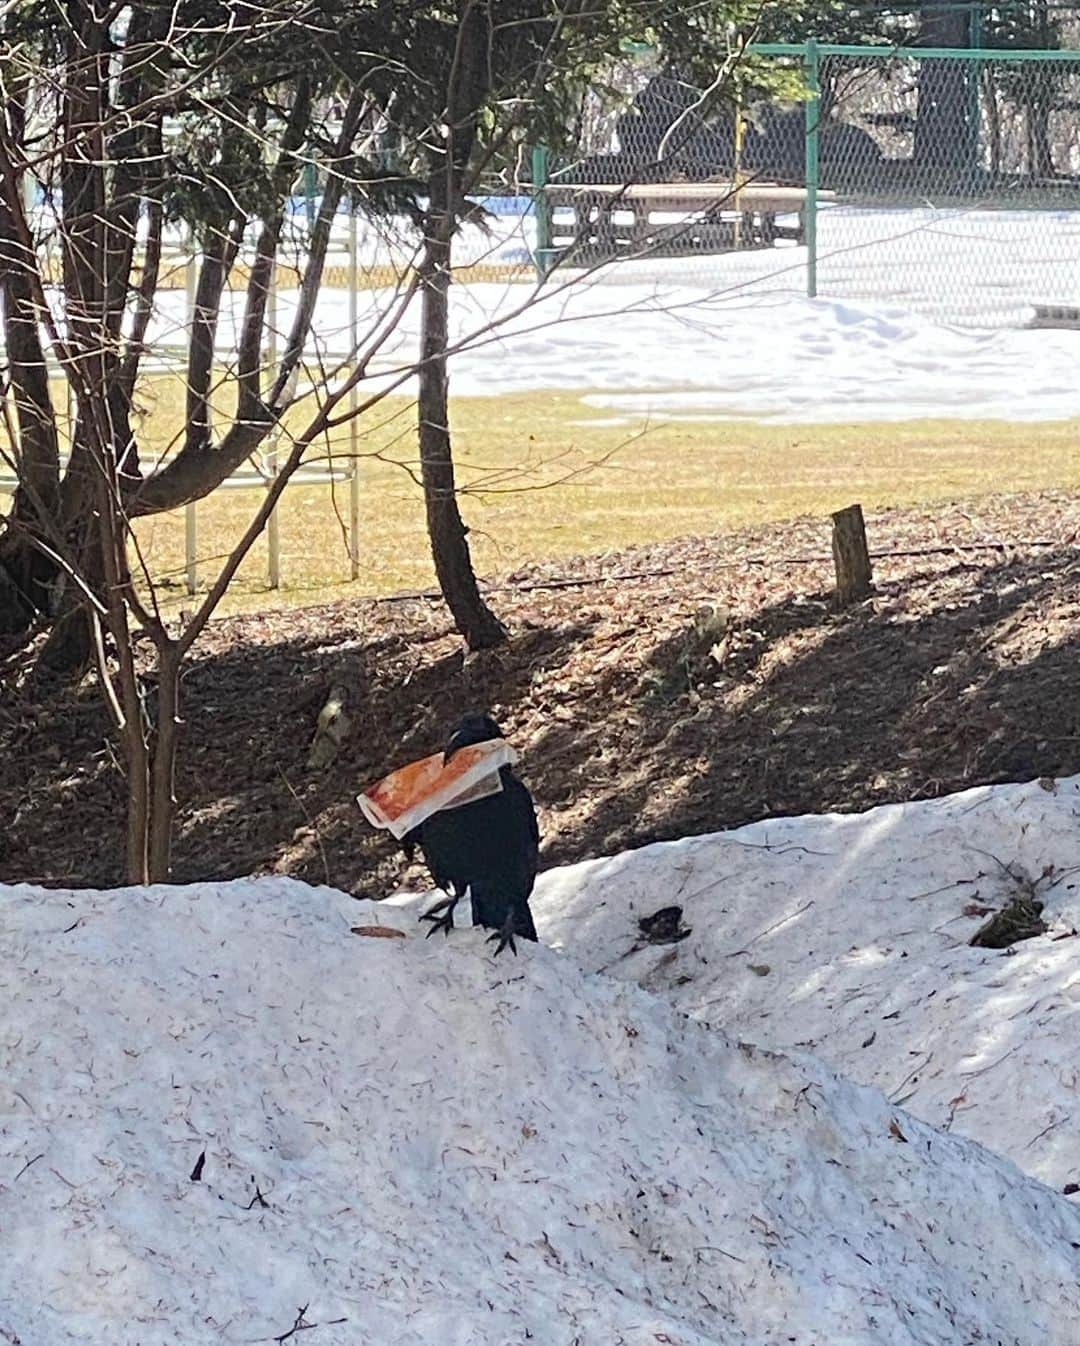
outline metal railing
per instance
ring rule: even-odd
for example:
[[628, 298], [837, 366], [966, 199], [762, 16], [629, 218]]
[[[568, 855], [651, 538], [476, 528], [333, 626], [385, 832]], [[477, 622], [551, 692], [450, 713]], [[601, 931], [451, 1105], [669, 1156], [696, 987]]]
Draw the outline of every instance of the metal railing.
[[[346, 530], [351, 580], [360, 575], [360, 525], [362, 482], [360, 469], [359, 430], [355, 416], [349, 422], [349, 448], [324, 464], [317, 459], [305, 461], [291, 478], [287, 486], [349, 484], [349, 522]], [[251, 462], [226, 478], [216, 490], [269, 490], [278, 471], [277, 434]], [[348, 331], [337, 357], [347, 359], [359, 346], [358, 296], [361, 291], [356, 218], [351, 215], [348, 226], [347, 269], [349, 300]], [[188, 348], [185, 335], [155, 341], [142, 363], [142, 373], [157, 377], [180, 376]], [[193, 323], [199, 258], [193, 251], [173, 252], [164, 254], [163, 271], [168, 272], [171, 267], [183, 272], [185, 296], [182, 332], [189, 331]], [[198, 503], [191, 502], [184, 506], [185, 591], [191, 596], [198, 590]], [[276, 508], [267, 522], [267, 587], [277, 590], [282, 584], [281, 540]], [[8, 462], [0, 461], [0, 495], [13, 494], [19, 480]], [[266, 359], [271, 363], [276, 355], [277, 333], [273, 315], [268, 324], [270, 335]], [[271, 283], [267, 306], [272, 316], [276, 305], [276, 283]], [[62, 368], [50, 358], [48, 364], [50, 378], [62, 378]], [[359, 393], [353, 388], [348, 399], [349, 409], [355, 413]], [[67, 470], [67, 454], [61, 456], [60, 471]], [[335, 459], [344, 463], [343, 467], [334, 466]]]

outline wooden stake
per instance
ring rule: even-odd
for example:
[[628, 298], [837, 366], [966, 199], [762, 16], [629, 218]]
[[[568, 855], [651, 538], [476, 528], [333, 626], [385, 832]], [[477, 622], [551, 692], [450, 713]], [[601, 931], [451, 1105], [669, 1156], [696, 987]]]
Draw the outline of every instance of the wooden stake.
[[861, 504], [854, 504], [832, 514], [833, 527], [832, 548], [837, 580], [837, 604], [843, 608], [868, 597], [872, 591], [872, 571]]

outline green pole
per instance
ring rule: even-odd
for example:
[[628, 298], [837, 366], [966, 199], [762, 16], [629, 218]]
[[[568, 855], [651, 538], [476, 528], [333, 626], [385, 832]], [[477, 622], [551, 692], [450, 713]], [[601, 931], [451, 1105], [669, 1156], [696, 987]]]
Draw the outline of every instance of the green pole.
[[970, 49], [979, 50], [983, 47], [983, 17], [981, 0], [973, 0], [970, 11]]
[[310, 159], [305, 162], [303, 172], [303, 191], [305, 199], [305, 208], [309, 227], [314, 226], [315, 214], [315, 199], [317, 192], [317, 185], [316, 166], [314, 161]]
[[532, 152], [532, 173], [533, 199], [536, 222], [536, 246], [534, 254], [534, 262], [538, 279], [543, 279], [549, 268], [552, 250], [552, 224], [550, 203], [543, 189], [548, 180], [548, 151], [546, 146], [536, 145]]
[[808, 92], [805, 107], [806, 129], [805, 152], [805, 175], [804, 240], [807, 251], [807, 297], [814, 298], [817, 294], [817, 228], [819, 173], [820, 64], [820, 57], [818, 43], [811, 39], [805, 45], [803, 52], [804, 70]]

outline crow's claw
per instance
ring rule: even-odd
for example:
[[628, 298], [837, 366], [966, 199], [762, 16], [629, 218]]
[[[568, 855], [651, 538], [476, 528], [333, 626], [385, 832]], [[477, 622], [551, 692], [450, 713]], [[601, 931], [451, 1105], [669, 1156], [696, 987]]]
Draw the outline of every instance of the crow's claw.
[[443, 916], [436, 916], [432, 914], [421, 915], [421, 920], [429, 919], [433, 923], [428, 931], [426, 937], [429, 938], [441, 929], [447, 937], [454, 926], [452, 911], [448, 911]]
[[418, 920], [423, 921], [428, 920], [432, 922], [432, 927], [427, 933], [428, 938], [439, 930], [443, 930], [447, 937], [454, 926], [453, 915], [458, 899], [448, 897], [421, 914]]
[[497, 957], [508, 946], [516, 958], [517, 955], [514, 939], [513, 917], [511, 913], [501, 930], [494, 931], [488, 938], [486, 942], [499, 941], [492, 957]]

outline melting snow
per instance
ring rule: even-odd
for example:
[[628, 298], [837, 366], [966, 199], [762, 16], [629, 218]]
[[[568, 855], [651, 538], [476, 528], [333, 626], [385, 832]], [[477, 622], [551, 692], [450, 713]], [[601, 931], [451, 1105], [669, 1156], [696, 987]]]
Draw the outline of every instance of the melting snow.
[[[818, 300], [806, 299], [805, 249], [794, 247], [614, 264], [582, 282], [558, 270], [536, 306], [517, 314], [535, 292], [527, 270], [516, 283], [460, 283], [452, 289], [451, 340], [472, 342], [450, 363], [453, 391], [469, 397], [548, 389], [578, 391], [605, 423], [637, 424], [644, 420], [749, 418], [780, 423], [893, 421], [935, 417], [1040, 420], [1080, 416], [1080, 383], [1075, 376], [1080, 340], [1076, 330], [1027, 330], [1036, 303], [1080, 303], [1080, 212], [823, 210]], [[349, 295], [327, 284], [319, 293], [310, 353], [349, 363]], [[497, 222], [493, 236], [468, 229], [459, 250], [462, 261], [514, 261], [529, 256], [531, 221], [510, 216]], [[417, 359], [419, 310], [415, 303], [372, 363], [369, 386], [385, 384]], [[163, 293], [151, 340], [157, 349], [182, 340], [188, 303], [178, 291]], [[234, 291], [224, 305], [219, 337], [222, 353], [235, 350], [242, 322], [244, 294]], [[397, 298], [396, 292], [365, 289], [357, 295], [361, 337]], [[370, 236], [361, 251], [364, 264], [394, 258], [404, 267], [412, 253], [402, 244]], [[278, 321], [284, 341], [297, 304], [295, 289], [278, 294]], [[482, 337], [488, 323], [506, 324]]]
[[[691, 838], [543, 874], [533, 905], [541, 938], [565, 949], [585, 965], [661, 992], [684, 1012], [723, 1024], [730, 1032], [773, 1047], [812, 1049], [845, 1075], [874, 1086], [930, 1123], [973, 1137], [1058, 1189], [1080, 1178], [1080, 783], [1080, 779], [976, 789], [940, 800], [881, 807], [861, 815], [808, 817], [761, 822], [727, 833]], [[1003, 951], [968, 946], [987, 914], [1015, 897], [1026, 881], [1043, 902], [1047, 933]], [[693, 935], [679, 945], [638, 947], [636, 918], [668, 903], [681, 904]]]
[[[1069, 1346], [1080, 1344], [1080, 1211], [970, 1140], [934, 1132], [871, 1089], [845, 1083], [812, 1058], [744, 1047], [628, 981], [583, 972], [571, 957], [540, 945], [495, 962], [476, 931], [425, 942], [410, 911], [357, 903], [332, 890], [272, 879], [100, 893], [1, 889], [0, 984], [6, 1012], [0, 1034], [0, 1342], [30, 1345], [267, 1342], [290, 1332], [314, 1346], [580, 1345], [801, 1346], [939, 1346], [946, 1341]], [[581, 872], [582, 898], [606, 892], [607, 907], [577, 919], [575, 943], [610, 939], [613, 954], [631, 914], [685, 876], [656, 850], [607, 866]], [[567, 873], [548, 881], [543, 911], [569, 944], [573, 883]], [[704, 912], [723, 924], [721, 890], [687, 909], [698, 928], [679, 958], [713, 950]], [[757, 897], [761, 927], [787, 913], [775, 890]], [[713, 877], [726, 840], [689, 843]], [[350, 935], [353, 923], [397, 926], [405, 939]], [[716, 1004], [709, 1017], [742, 1030], [740, 1014]], [[774, 937], [762, 936], [759, 957], [780, 961]], [[730, 958], [723, 976], [746, 979], [738, 957]], [[861, 967], [868, 995], [877, 994], [873, 967]], [[870, 911], [875, 883], [862, 864]]]

